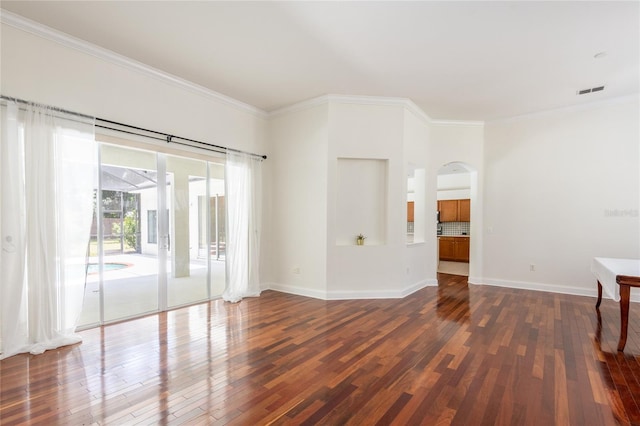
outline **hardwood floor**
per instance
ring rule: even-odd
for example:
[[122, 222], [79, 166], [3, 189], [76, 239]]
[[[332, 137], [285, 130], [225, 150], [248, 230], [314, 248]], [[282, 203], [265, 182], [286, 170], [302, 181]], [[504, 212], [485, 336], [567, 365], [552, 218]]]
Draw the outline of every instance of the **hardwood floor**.
[[466, 277], [440, 274], [440, 287], [426, 288], [400, 300], [324, 301], [269, 291], [235, 305], [218, 301], [81, 332], [85, 342], [35, 356], [19, 355], [0, 361], [0, 424], [28, 424], [236, 424], [241, 425], [294, 424], [361, 425], [474, 424], [589, 425], [640, 424], [640, 305], [631, 304], [628, 341], [624, 353], [616, 352], [620, 317], [617, 303], [603, 300], [599, 324], [593, 298], [481, 286], [466, 286]]

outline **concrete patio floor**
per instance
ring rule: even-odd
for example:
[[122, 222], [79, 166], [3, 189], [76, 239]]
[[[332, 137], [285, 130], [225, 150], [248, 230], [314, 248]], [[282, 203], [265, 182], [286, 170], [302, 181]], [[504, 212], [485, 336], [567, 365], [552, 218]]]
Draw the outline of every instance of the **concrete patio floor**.
[[[128, 265], [122, 269], [104, 270], [104, 318], [105, 322], [128, 318], [158, 310], [158, 257], [135, 254], [117, 254], [103, 257], [105, 264], [114, 263]], [[167, 307], [175, 307], [207, 300], [207, 265], [205, 260], [191, 260], [190, 265], [190, 276], [177, 278], [172, 277], [169, 261], [167, 267]], [[99, 273], [95, 272], [87, 275], [83, 308], [78, 324], [82, 327], [99, 323], [100, 317]], [[225, 266], [224, 261], [211, 260], [211, 295], [214, 297], [222, 294], [225, 284]], [[89, 263], [97, 263], [97, 258], [91, 258]]]

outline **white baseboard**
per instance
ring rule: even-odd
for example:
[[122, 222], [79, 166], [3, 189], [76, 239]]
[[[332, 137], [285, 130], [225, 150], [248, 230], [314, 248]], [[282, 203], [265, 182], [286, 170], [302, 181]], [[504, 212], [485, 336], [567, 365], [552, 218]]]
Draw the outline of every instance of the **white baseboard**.
[[418, 282], [413, 285], [403, 289], [401, 293], [403, 295], [400, 297], [405, 297], [423, 288], [433, 286], [438, 286], [437, 278], [432, 278], [430, 279], [426, 279]]
[[495, 279], [485, 279], [481, 284], [500, 287], [548, 292], [584, 296], [592, 296], [597, 295], [596, 289], [593, 291], [579, 287], [553, 285], [541, 283]]
[[261, 287], [264, 290], [269, 289], [291, 294], [326, 300], [372, 299], [396, 299], [403, 298], [427, 286], [437, 286], [437, 279], [428, 279], [421, 281], [403, 289], [397, 290], [393, 289], [387, 290], [366, 290], [344, 291], [337, 291], [325, 292], [317, 290], [271, 282], [262, 284]]
[[[301, 287], [287, 285], [271, 282], [261, 284], [261, 289], [266, 290], [270, 289], [286, 293], [324, 300], [372, 299], [403, 298], [425, 287], [438, 285], [437, 279], [427, 279], [400, 290], [335, 291], [329, 292]], [[469, 277], [468, 282], [474, 285], [487, 285], [499, 287], [508, 288], [556, 293], [590, 297], [597, 297], [597, 289], [595, 285], [593, 289], [587, 289], [580, 287], [554, 285], [542, 283], [496, 279], [485, 279], [477, 277]], [[632, 288], [631, 302], [640, 303], [640, 292], [635, 295]], [[603, 298], [609, 299], [604, 293]]]
[[471, 284], [480, 285], [484, 284], [483, 280], [482, 278], [469, 276], [468, 279], [468, 283]]
[[282, 284], [273, 282], [263, 283], [261, 286], [263, 290], [269, 289], [285, 293], [308, 297], [325, 300], [327, 300], [327, 295], [325, 291], [318, 290]]
[[[487, 278], [474, 280], [473, 284], [482, 285], [488, 285], [509, 288], [548, 292], [581, 296], [592, 297], [597, 297], [597, 285], [594, 283], [593, 289], [586, 289], [582, 287], [565, 286], [531, 282], [504, 280]], [[640, 293], [631, 295], [631, 302], [640, 302]], [[603, 293], [603, 298], [611, 299], [610, 298]]]
[[328, 293], [327, 300], [340, 300], [371, 299], [398, 299], [403, 297], [398, 290], [367, 290], [365, 291], [332, 291]]

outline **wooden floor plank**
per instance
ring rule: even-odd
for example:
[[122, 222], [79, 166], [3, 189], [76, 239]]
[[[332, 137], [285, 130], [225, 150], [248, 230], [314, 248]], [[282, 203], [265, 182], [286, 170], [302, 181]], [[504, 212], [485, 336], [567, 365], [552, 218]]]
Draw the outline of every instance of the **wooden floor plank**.
[[439, 274], [439, 286], [426, 288], [400, 300], [359, 300], [325, 301], [271, 291], [235, 304], [215, 301], [81, 332], [83, 343], [45, 352], [40, 355], [19, 355], [0, 361], [0, 425], [36, 424], [193, 424], [197, 425], [406, 424], [619, 424], [640, 425], [640, 305], [631, 304], [628, 342], [623, 354], [616, 351], [620, 318], [618, 303], [604, 299], [598, 316], [593, 298], [466, 284], [466, 277]]

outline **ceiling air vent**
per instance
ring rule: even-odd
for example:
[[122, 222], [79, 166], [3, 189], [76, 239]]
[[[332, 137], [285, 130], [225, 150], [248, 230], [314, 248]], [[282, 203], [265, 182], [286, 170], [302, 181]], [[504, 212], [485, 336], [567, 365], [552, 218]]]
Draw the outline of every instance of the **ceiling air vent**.
[[582, 95], [590, 93], [598, 92], [604, 90], [605, 86], [603, 85], [604, 86], [600, 86], [586, 89], [578, 90], [577, 93], [578, 95]]

